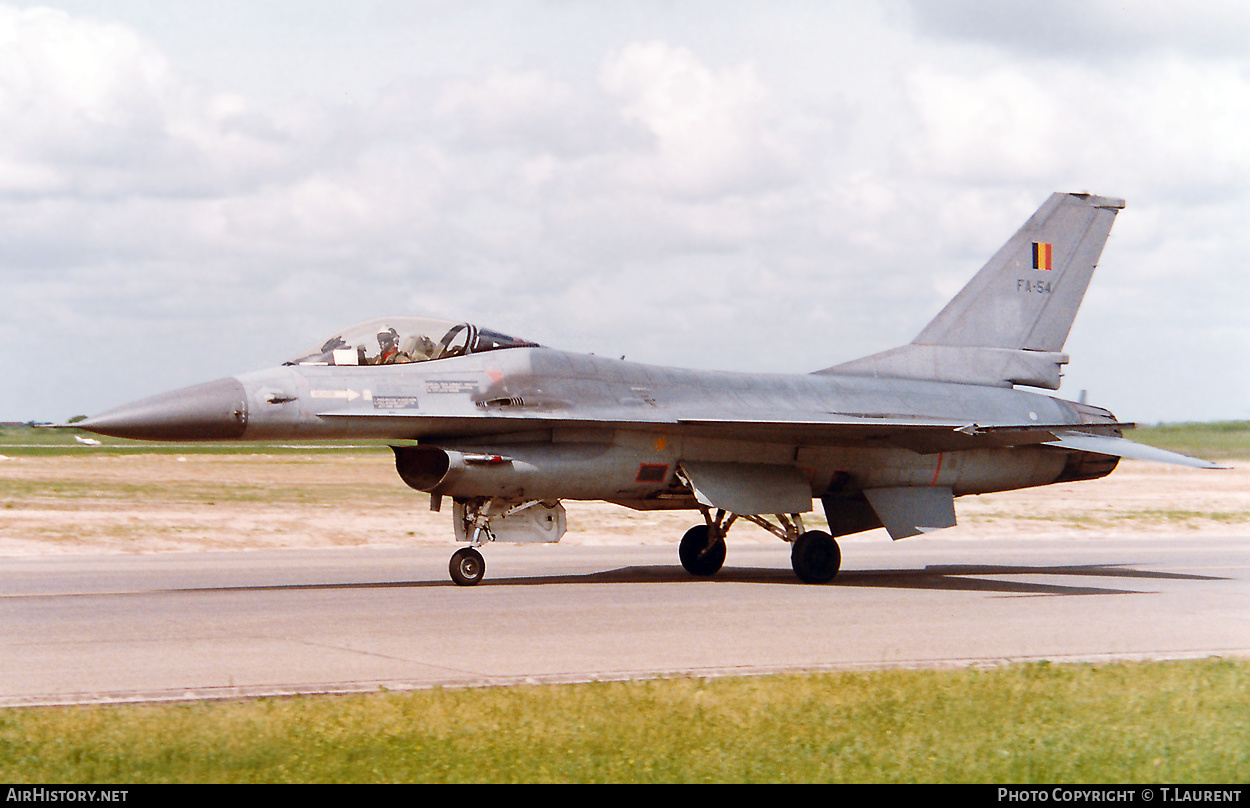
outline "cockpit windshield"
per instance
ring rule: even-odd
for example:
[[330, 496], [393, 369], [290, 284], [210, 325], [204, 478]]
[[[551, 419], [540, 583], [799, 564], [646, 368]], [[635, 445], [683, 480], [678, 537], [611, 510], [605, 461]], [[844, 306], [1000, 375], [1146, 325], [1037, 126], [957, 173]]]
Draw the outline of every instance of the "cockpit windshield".
[[333, 336], [315, 348], [286, 363], [290, 365], [381, 365], [420, 362], [513, 347], [537, 347], [536, 343], [525, 341], [466, 323], [422, 317], [397, 317], [370, 321], [356, 325]]

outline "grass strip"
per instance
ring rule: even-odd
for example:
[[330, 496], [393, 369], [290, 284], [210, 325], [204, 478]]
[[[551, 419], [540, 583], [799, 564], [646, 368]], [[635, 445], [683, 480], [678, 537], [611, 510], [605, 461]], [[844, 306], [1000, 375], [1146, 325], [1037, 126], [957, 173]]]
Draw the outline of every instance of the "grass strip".
[[1250, 660], [1211, 659], [1181, 662], [1053, 665], [1042, 662], [985, 669], [876, 671], [711, 679], [678, 679], [182, 704], [0, 710], [0, 780], [12, 783], [289, 782], [559, 782], [668, 783], [701, 782], [1041, 783], [1242, 783], [1250, 781]]
[[1250, 421], [1225, 421], [1221, 422], [1160, 424], [1152, 426], [1141, 426], [1125, 433], [1125, 437], [1133, 441], [1180, 453], [1212, 460], [1250, 459]]

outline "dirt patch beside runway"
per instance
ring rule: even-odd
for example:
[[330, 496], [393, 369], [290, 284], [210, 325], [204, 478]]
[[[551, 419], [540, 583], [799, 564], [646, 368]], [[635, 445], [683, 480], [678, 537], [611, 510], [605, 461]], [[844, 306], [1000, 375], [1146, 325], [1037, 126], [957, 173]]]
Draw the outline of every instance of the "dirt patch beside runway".
[[[102, 453], [63, 457], [10, 457], [0, 461], [0, 555], [378, 545], [453, 544], [449, 506], [439, 513], [429, 512], [427, 497], [402, 485], [387, 454], [229, 455], [110, 455]], [[1058, 535], [1092, 538], [1109, 535], [1195, 531], [1203, 535], [1244, 534], [1250, 527], [1250, 463], [1235, 461], [1231, 470], [1209, 471], [1125, 460], [1108, 479], [963, 498], [957, 502], [959, 536]], [[636, 512], [608, 504], [568, 502], [569, 531], [563, 542], [575, 544], [672, 544], [700, 517], [694, 512]], [[751, 525], [734, 528], [732, 542], [776, 542], [775, 538]], [[819, 509], [807, 518], [808, 527], [824, 527]], [[884, 534], [876, 530], [864, 537], [880, 539]]]

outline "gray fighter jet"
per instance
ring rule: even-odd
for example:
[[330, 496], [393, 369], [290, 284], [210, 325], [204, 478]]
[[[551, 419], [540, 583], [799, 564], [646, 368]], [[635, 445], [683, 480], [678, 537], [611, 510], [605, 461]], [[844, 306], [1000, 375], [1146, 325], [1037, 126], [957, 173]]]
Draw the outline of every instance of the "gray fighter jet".
[[[467, 545], [453, 555], [449, 569], [456, 584], [480, 582], [486, 566], [478, 548], [491, 541], [557, 542], [567, 529], [562, 500], [603, 500], [636, 509], [692, 509], [704, 518], [679, 541], [680, 563], [696, 577], [716, 574], [726, 557], [725, 535], [738, 520], [750, 521], [791, 544], [792, 567], [803, 582], [828, 583], [839, 570], [842, 555], [834, 537], [884, 527], [895, 540], [955, 525], [955, 497], [1103, 477], [1125, 456], [1214, 468], [1214, 464], [1130, 442], [1122, 437], [1123, 424], [1107, 410], [1019, 389], [1057, 389], [1068, 356], [1061, 351], [1122, 200], [1084, 194], [1054, 193], [910, 344], [805, 375], [732, 373], [677, 369], [565, 352], [462, 322], [405, 316], [373, 321], [342, 331], [277, 368], [214, 381], [129, 404], [73, 425], [103, 435], [153, 440], [387, 439], [393, 446], [398, 474], [406, 484], [429, 495], [434, 512], [450, 497], [456, 538]], [[819, 498], [831, 531], [807, 530], [803, 517]]]

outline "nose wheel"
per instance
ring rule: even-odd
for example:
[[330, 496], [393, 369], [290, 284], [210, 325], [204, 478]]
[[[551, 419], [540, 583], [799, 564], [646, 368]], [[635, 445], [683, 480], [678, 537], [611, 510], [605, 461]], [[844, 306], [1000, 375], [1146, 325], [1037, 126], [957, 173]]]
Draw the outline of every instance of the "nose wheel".
[[452, 555], [449, 566], [450, 575], [455, 584], [462, 586], [472, 586], [477, 584], [482, 580], [485, 570], [485, 562], [480, 552], [472, 547], [466, 547], [458, 550]]

